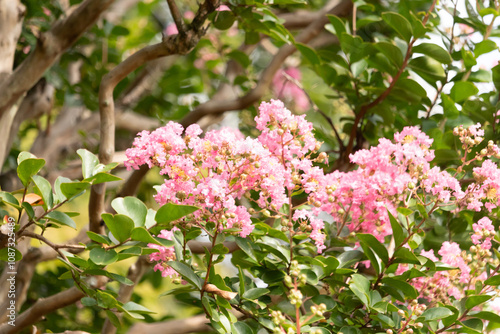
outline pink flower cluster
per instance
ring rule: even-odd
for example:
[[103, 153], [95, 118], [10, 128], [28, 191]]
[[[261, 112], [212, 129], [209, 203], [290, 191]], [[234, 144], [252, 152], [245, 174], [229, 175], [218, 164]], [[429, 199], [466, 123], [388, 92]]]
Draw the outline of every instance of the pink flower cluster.
[[[155, 244], [149, 243], [148, 247], [158, 250], [158, 252], [152, 253], [150, 254], [149, 259], [152, 262], [157, 262], [154, 267], [154, 271], [160, 270], [162, 277], [177, 276], [177, 272], [172, 268], [165, 263], [169, 261], [175, 260], [175, 254], [174, 247], [168, 247], [162, 246]], [[172, 240], [173, 236], [173, 232], [178, 229], [174, 227], [171, 231], [166, 230], [162, 230], [158, 236], [158, 237], [163, 239]]]
[[[459, 245], [454, 242], [444, 242], [439, 251], [440, 258], [436, 257], [432, 250], [426, 251], [421, 251], [420, 255], [425, 257], [434, 262], [438, 267], [440, 262], [450, 267], [448, 270], [444, 270], [436, 271], [433, 276], [425, 276], [413, 278], [410, 282], [415, 289], [420, 292], [420, 298], [426, 299], [430, 302], [440, 302], [448, 304], [452, 303], [452, 296], [455, 300], [459, 300], [465, 297], [465, 291], [475, 286], [476, 282], [483, 281], [487, 278], [485, 267], [488, 263], [494, 267], [499, 265], [499, 260], [491, 258], [492, 254], [488, 249], [491, 248], [491, 237], [494, 233], [494, 229], [489, 218], [485, 217], [472, 225], [475, 233], [471, 238], [476, 246], [471, 246], [471, 253], [461, 250]], [[400, 275], [407, 271], [409, 267], [415, 265], [400, 264], [395, 274]]]
[[473, 228], [474, 234], [471, 236], [473, 244], [478, 246], [484, 250], [489, 250], [492, 246], [491, 242], [491, 238], [493, 237], [495, 233], [494, 228], [491, 221], [488, 217], [484, 217], [477, 222], [473, 224]]
[[[166, 180], [158, 189], [155, 199], [160, 204], [172, 203], [198, 206], [202, 209], [194, 213], [197, 224], [202, 227], [209, 221], [214, 222], [219, 229], [228, 228], [239, 228], [241, 237], [246, 237], [252, 232], [253, 228], [247, 208], [236, 203], [252, 190], [258, 192], [258, 197], [255, 201], [261, 208], [271, 211], [277, 215], [284, 215], [280, 210], [284, 204], [290, 204], [290, 194], [301, 184], [299, 173], [303, 173], [308, 181], [320, 170], [312, 166], [312, 162], [309, 158], [311, 153], [317, 151], [321, 145], [315, 139], [312, 133], [312, 124], [306, 121], [304, 116], [294, 116], [281, 101], [271, 101], [260, 105], [260, 114], [256, 119], [257, 127], [262, 133], [257, 139], [245, 138], [238, 131], [228, 130], [211, 131], [200, 137], [202, 131], [198, 125], [190, 125], [182, 138], [183, 126], [173, 122], [152, 132], [142, 131], [134, 141], [134, 146], [126, 151], [128, 159], [125, 164], [129, 168], [136, 168], [146, 163], [149, 167], [158, 166], [161, 174], [166, 176]], [[324, 236], [321, 231], [323, 224], [311, 216], [303, 216], [311, 220], [311, 236], [321, 252]]]

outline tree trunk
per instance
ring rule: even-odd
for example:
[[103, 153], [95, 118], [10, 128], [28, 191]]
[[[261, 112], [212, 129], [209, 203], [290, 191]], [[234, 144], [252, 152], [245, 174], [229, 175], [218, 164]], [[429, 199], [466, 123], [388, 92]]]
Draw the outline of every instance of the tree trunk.
[[[25, 6], [18, 0], [0, 0], [0, 84], [12, 73], [13, 69], [14, 59], [17, 42], [22, 30], [22, 25], [25, 12]], [[16, 107], [14, 106], [0, 116], [0, 133], [2, 133], [4, 138], [9, 138], [10, 129], [16, 112]], [[8, 152], [6, 153], [7, 145], [0, 145], [0, 172], [2, 168], [2, 165]]]

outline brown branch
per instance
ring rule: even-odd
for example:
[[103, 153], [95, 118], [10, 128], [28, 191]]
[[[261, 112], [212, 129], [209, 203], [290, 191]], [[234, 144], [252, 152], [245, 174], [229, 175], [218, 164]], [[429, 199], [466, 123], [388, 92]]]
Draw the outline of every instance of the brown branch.
[[[195, 123], [203, 117], [210, 114], [220, 114], [226, 111], [237, 110], [243, 109], [251, 105], [261, 99], [268, 89], [274, 75], [281, 66], [285, 59], [296, 51], [295, 45], [284, 45], [273, 58], [267, 68], [263, 71], [255, 88], [243, 96], [233, 100], [211, 100], [205, 103], [199, 105], [182, 120], [181, 124], [185, 127], [191, 124]], [[296, 42], [301, 43], [307, 43], [317, 36], [322, 30], [324, 26], [328, 21], [326, 14], [331, 13], [339, 14], [351, 9], [352, 5], [351, 1], [345, 0], [335, 0], [329, 2], [320, 12], [319, 18], [314, 21], [295, 38]]]
[[[368, 111], [380, 103], [384, 101], [391, 92], [400, 77], [406, 68], [411, 55], [412, 48], [417, 39], [413, 37], [408, 44], [406, 55], [402, 64], [400, 68], [396, 74], [392, 79], [391, 83], [384, 91], [384, 92], [373, 101], [368, 104], [362, 105], [359, 111], [355, 117], [354, 123], [351, 129], [349, 140], [348, 144], [343, 156], [340, 160], [344, 163], [349, 163], [349, 156], [353, 151], [354, 141], [357, 137], [358, 131], [358, 126]], [[434, 0], [429, 10], [424, 18], [422, 22], [424, 27], [429, 17], [435, 6], [437, 0]]]
[[173, 320], [161, 322], [146, 324], [148, 323], [136, 323], [128, 330], [127, 334], [141, 334], [145, 333], [150, 334], [184, 334], [196, 332], [211, 332], [212, 328], [208, 325], [209, 321], [204, 314], [184, 319]]
[[[121, 284], [118, 294], [117, 300], [123, 303], [125, 303], [129, 301], [132, 295], [134, 288], [142, 278], [148, 267], [148, 263], [144, 257], [139, 257], [135, 263], [129, 269], [127, 277], [135, 284], [131, 285], [127, 285]], [[116, 333], [117, 328], [112, 324], [108, 317], [105, 321], [101, 331], [101, 333], [110, 334]], [[116, 313], [117, 317], [120, 318], [122, 317], [122, 313]]]
[[183, 22], [182, 16], [175, 2], [175, 0], [166, 0], [168, 4], [170, 11], [170, 12], [180, 35], [184, 35], [185, 33], [185, 28]]
[[[188, 246], [192, 253], [197, 254], [205, 254], [205, 250], [211, 250], [212, 246], [211, 242], [204, 242], [192, 240], [188, 241]], [[238, 245], [234, 242], [224, 242], [223, 245], [229, 249], [229, 253], [231, 253], [239, 249]]]
[[[110, 163], [114, 152], [115, 142], [115, 127], [113, 91], [117, 84], [133, 71], [147, 62], [158, 58], [174, 54], [186, 54], [191, 51], [205, 32], [202, 27], [209, 13], [215, 11], [215, 5], [212, 0], [208, 0], [201, 4], [197, 13], [193, 21], [185, 35], [173, 35], [166, 38], [160, 43], [143, 48], [118, 65], [103, 77], [100, 87], [99, 94], [99, 103], [101, 124], [100, 125], [100, 143], [99, 158], [101, 163], [105, 164]], [[92, 185], [89, 206], [89, 230], [98, 233], [103, 233], [103, 227], [100, 223], [101, 219], [101, 214], [105, 209], [105, 184]]]
[[100, 14], [108, 8], [114, 0], [86, 0], [68, 16], [63, 19], [56, 22], [51, 29], [40, 36], [35, 50], [25, 59], [7, 79], [0, 83], [0, 117], [10, 109], [22, 95], [28, 91], [42, 76], [45, 71], [56, 61], [57, 57], [61, 54], [69, 47], [99, 18]]
[[[4, 324], [0, 325], [0, 334], [12, 334], [20, 332], [23, 329], [39, 321], [43, 316], [56, 310], [67, 306], [73, 304], [85, 296], [83, 292], [76, 287], [73, 287], [46, 298], [38, 299], [31, 307], [16, 317], [15, 323], [14, 327], [8, 324]], [[95, 284], [92, 284], [94, 288], [99, 288], [107, 282], [106, 278], [100, 275], [97, 279], [93, 277]]]

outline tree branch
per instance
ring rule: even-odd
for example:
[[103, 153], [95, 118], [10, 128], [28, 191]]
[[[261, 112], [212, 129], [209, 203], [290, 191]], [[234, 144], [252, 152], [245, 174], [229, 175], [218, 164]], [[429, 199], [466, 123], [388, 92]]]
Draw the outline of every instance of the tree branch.
[[[256, 87], [252, 89], [249, 93], [239, 98], [232, 100], [211, 100], [198, 106], [180, 122], [185, 127], [196, 122], [206, 115], [213, 114], [220, 114], [226, 111], [239, 110], [246, 108], [259, 100], [264, 95], [272, 81], [273, 76], [282, 65], [285, 59], [296, 51], [295, 45], [284, 45], [273, 58], [268, 66], [262, 73]], [[353, 6], [350, 0], [333, 0], [328, 3], [320, 12], [318, 20], [314, 21], [295, 38], [297, 43], [307, 43], [317, 36], [322, 30], [324, 26], [328, 21], [326, 14], [331, 13], [339, 14], [348, 10]]]
[[[149, 61], [162, 57], [174, 54], [186, 54], [191, 51], [205, 32], [202, 27], [209, 13], [215, 10], [215, 5], [213, 0], [206, 0], [200, 7], [193, 21], [185, 35], [173, 35], [166, 38], [160, 43], [143, 48], [118, 65], [106, 75], [102, 80], [99, 92], [99, 102], [101, 125], [99, 158], [101, 163], [106, 164], [110, 163], [114, 152], [115, 142], [115, 129], [114, 106], [113, 91], [117, 84], [129, 74], [140, 66]], [[89, 218], [90, 222], [89, 229], [96, 233], [103, 233], [103, 227], [100, 223], [101, 214], [105, 209], [105, 184], [92, 185], [89, 206]]]
[[7, 79], [0, 83], [0, 117], [10, 109], [18, 99], [32, 87], [42, 76], [45, 71], [56, 61], [57, 57], [76, 41], [99, 17], [101, 13], [107, 9], [114, 0], [86, 0], [75, 10], [67, 17], [56, 22], [50, 30], [42, 34], [39, 38], [37, 46], [34, 51], [26, 59]]
[[[142, 256], [137, 259], [136, 263], [132, 265], [129, 269], [127, 277], [135, 284], [131, 285], [127, 285], [121, 284], [118, 294], [118, 298], [117, 298], [120, 302], [125, 303], [129, 301], [132, 295], [134, 287], [138, 284], [148, 267], [147, 260]], [[101, 333], [110, 334], [115, 334], [117, 329], [108, 318], [105, 321], [101, 331]], [[120, 318], [122, 317], [122, 313], [116, 313], [117, 317]]]
[[[68, 289], [44, 299], [39, 299], [29, 308], [21, 314], [17, 316], [14, 327], [8, 324], [4, 324], [0, 325], [0, 334], [12, 334], [20, 332], [23, 329], [39, 321], [44, 315], [72, 304], [84, 297], [84, 293], [76, 287], [73, 287]], [[102, 276], [97, 277], [90, 277], [95, 281], [92, 287], [96, 288], [100, 287], [106, 283], [107, 279]]]

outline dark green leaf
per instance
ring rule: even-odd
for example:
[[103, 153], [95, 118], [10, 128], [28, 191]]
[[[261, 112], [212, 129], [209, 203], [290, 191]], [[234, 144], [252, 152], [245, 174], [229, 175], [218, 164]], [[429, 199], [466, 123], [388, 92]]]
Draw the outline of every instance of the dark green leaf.
[[359, 238], [359, 239], [362, 244], [364, 244], [374, 250], [378, 257], [382, 260], [384, 264], [388, 263], [389, 258], [388, 253], [386, 247], [371, 234], [365, 234], [359, 233], [355, 235]]
[[271, 291], [265, 288], [253, 288], [248, 290], [242, 295], [242, 297], [243, 299], [254, 300], [262, 296], [266, 295]]
[[484, 284], [494, 286], [499, 286], [500, 284], [500, 275], [498, 275], [490, 277], [484, 281]]
[[111, 240], [107, 237], [93, 232], [91, 231], [86, 231], [87, 234], [90, 239], [98, 243], [109, 245], [111, 244]]
[[439, 45], [430, 43], [422, 43], [418, 45], [413, 47], [413, 49], [412, 49], [414, 53], [420, 53], [428, 56], [436, 60], [441, 63], [446, 64], [451, 64], [452, 60], [452, 59], [449, 53], [441, 47]]
[[402, 67], [403, 61], [403, 55], [401, 51], [398, 47], [391, 43], [387, 42], [379, 42], [374, 44], [375, 48], [380, 52], [388, 59], [389, 59], [394, 66], [398, 68]]
[[331, 23], [334, 29], [335, 33], [338, 37], [340, 37], [342, 33], [346, 33], [346, 28], [344, 22], [338, 17], [334, 15], [327, 15], [329, 20]]
[[391, 27], [408, 43], [412, 37], [413, 31], [410, 22], [406, 18], [399, 14], [394, 12], [386, 12], [382, 14], [382, 19]]
[[168, 262], [169, 267], [170, 266], [176, 271], [187, 281], [194, 286], [199, 290], [201, 290], [202, 289], [203, 281], [191, 268], [183, 263], [176, 261], [172, 261]]
[[96, 174], [83, 180], [83, 181], [90, 182], [93, 184], [98, 184], [108, 182], [118, 181], [122, 180], [121, 178], [111, 174], [107, 173], [98, 173]]
[[101, 216], [109, 230], [112, 234], [120, 243], [126, 241], [131, 235], [132, 230], [134, 227], [134, 223], [130, 217], [120, 214], [112, 215], [108, 213], [101, 214]]
[[491, 299], [494, 296], [488, 295], [475, 295], [467, 297], [465, 304], [465, 307], [468, 309], [472, 309], [472, 308], [481, 304]]
[[304, 44], [300, 43], [296, 43], [295, 45], [304, 58], [305, 58], [313, 65], [319, 65], [320, 63], [320, 59], [316, 51], [312, 48]]
[[447, 308], [443, 307], [433, 307], [435, 308], [430, 308], [424, 311], [422, 315], [425, 319], [427, 321], [437, 320], [445, 318], [451, 315], [453, 315], [453, 312]]
[[[20, 209], [20, 204], [16, 198], [15, 196], [14, 196], [10, 193], [2, 191], [1, 193], [0, 191], [0, 199], [1, 201], [10, 205], [16, 208], [16, 209]], [[4, 218], [2, 217], [0, 217], [0, 218]]]
[[155, 219], [158, 224], [167, 224], [171, 222], [179, 219], [200, 209], [194, 206], [186, 205], [180, 205], [169, 203], [167, 203], [160, 208], [156, 214]]
[[226, 30], [230, 28], [232, 26], [236, 19], [233, 13], [230, 11], [224, 10], [226, 11], [219, 11], [215, 13], [214, 22], [213, 20], [214, 27], [220, 30]]
[[48, 209], [52, 209], [53, 205], [53, 197], [52, 188], [49, 182], [44, 178], [38, 175], [34, 175], [33, 174], [32, 179], [35, 185], [37, 192], [42, 198], [44, 203], [44, 207]]
[[389, 216], [395, 242], [396, 247], [401, 246], [405, 239], [405, 236], [402, 228], [400, 224], [388, 209], [387, 208], [387, 212]]
[[118, 260], [118, 256], [115, 250], [106, 250], [102, 248], [94, 248], [89, 252], [89, 257], [91, 261], [98, 265], [108, 265], [117, 261]]
[[19, 252], [16, 248], [10, 247], [5, 247], [0, 249], [0, 260], [4, 261], [5, 262], [12, 262], [12, 257], [13, 257], [15, 262], [19, 261], [22, 259], [22, 255], [20, 251]]
[[66, 213], [58, 211], [53, 211], [48, 213], [45, 217], [51, 221], [56, 222], [54, 223], [65, 225], [70, 227], [74, 229], [76, 229], [76, 224]]
[[412, 59], [409, 63], [409, 68], [419, 75], [423, 79], [434, 87], [436, 87], [436, 82], [446, 80], [446, 75], [442, 65], [438, 62], [431, 58], [427, 57], [419, 57]]
[[83, 181], [79, 182], [78, 181], [76, 182], [66, 183], [62, 183], [60, 186], [61, 192], [65, 197], [69, 199], [74, 197], [74, 196], [82, 194], [83, 192], [89, 188], [90, 188], [91, 184], [88, 182]]

